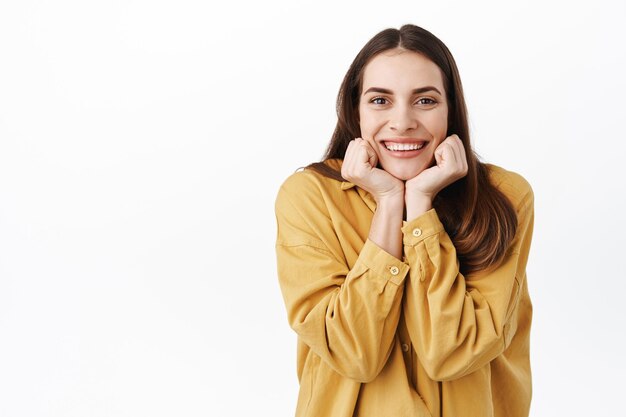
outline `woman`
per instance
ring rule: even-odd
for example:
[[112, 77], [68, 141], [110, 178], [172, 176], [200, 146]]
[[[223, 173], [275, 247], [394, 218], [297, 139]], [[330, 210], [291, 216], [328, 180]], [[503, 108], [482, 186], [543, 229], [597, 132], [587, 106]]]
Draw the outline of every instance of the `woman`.
[[529, 337], [532, 309], [527, 288], [525, 272], [533, 228], [533, 191], [523, 176], [491, 164], [481, 163], [471, 149], [465, 103], [456, 63], [445, 45], [429, 31], [407, 24], [399, 30], [386, 29], [370, 40], [356, 57], [344, 79], [338, 97], [338, 122], [324, 159], [289, 177], [281, 187], [276, 202], [278, 275], [291, 326], [298, 335], [298, 374], [300, 386], [296, 415], [321, 417], [454, 416], [528, 416], [531, 396]]

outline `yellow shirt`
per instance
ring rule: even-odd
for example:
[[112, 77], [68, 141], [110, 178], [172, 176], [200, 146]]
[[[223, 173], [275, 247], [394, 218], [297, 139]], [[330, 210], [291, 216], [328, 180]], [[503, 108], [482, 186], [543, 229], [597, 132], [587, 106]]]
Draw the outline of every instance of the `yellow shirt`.
[[[393, 257], [367, 238], [376, 204], [371, 195], [352, 183], [333, 180], [308, 169], [294, 173], [281, 186], [275, 205], [278, 229], [276, 246], [279, 281], [287, 310], [289, 323], [298, 335], [297, 370], [300, 386], [296, 417], [403, 417], [438, 416], [449, 417], [528, 416], [531, 398], [531, 376], [529, 358], [529, 338], [532, 310], [526, 283], [526, 267], [533, 229], [533, 192], [528, 182], [518, 174], [488, 163], [490, 179], [512, 202], [518, 217], [517, 234], [504, 259], [497, 267], [465, 276], [459, 273], [456, 251], [434, 208], [414, 219], [403, 223], [403, 261]], [[328, 164], [340, 171], [341, 160], [330, 160]]]

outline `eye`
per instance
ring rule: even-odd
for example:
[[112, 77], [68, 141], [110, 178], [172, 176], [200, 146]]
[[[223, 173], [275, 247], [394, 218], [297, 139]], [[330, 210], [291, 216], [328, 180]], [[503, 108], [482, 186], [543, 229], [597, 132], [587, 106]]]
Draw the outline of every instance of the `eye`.
[[419, 98], [416, 103], [419, 104], [427, 106], [431, 106], [438, 103], [434, 99], [428, 98]]
[[371, 103], [378, 105], [383, 105], [388, 104], [387, 99], [383, 97], [375, 97], [371, 99], [370, 102]]

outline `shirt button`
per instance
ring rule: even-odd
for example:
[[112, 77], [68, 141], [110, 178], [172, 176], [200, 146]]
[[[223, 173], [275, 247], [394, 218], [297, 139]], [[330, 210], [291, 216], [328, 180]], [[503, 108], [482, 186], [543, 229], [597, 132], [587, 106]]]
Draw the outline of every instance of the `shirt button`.
[[421, 236], [422, 232], [420, 228], [414, 228], [412, 232], [413, 236], [417, 237]]
[[399, 274], [399, 268], [396, 266], [391, 266], [390, 269], [389, 268], [391, 274], [395, 276]]
[[405, 343], [404, 342], [401, 346], [403, 351], [406, 352], [410, 351], [409, 350], [409, 345]]

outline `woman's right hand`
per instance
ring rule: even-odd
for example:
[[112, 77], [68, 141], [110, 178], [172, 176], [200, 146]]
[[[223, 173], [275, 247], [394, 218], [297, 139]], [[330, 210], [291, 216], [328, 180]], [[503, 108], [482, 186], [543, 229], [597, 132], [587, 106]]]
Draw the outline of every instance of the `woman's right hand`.
[[362, 188], [373, 196], [374, 200], [378, 203], [385, 199], [399, 198], [404, 199], [404, 183], [387, 172], [381, 169], [377, 168], [378, 161], [378, 157], [376, 152], [372, 146], [367, 140], [360, 138], [356, 138], [350, 142], [346, 151], [343, 162], [341, 172], [342, 177], [347, 180]]

